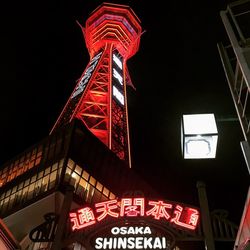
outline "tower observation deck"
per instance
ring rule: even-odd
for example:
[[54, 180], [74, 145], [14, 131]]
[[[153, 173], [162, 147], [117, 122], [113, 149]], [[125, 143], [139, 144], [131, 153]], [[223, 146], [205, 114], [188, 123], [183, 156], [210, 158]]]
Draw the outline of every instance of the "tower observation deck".
[[139, 47], [141, 32], [140, 20], [138, 18], [129, 6], [120, 5], [114, 4], [104, 3], [93, 11], [88, 19], [85, 27], [81, 27], [90, 56], [90, 60], [54, 126], [51, 131], [51, 133], [70, 122], [75, 118], [81, 120], [90, 131], [98, 138], [121, 159], [126, 161], [131, 168], [129, 133], [126, 86], [132, 84], [126, 64], [127, 60], [137, 52]]

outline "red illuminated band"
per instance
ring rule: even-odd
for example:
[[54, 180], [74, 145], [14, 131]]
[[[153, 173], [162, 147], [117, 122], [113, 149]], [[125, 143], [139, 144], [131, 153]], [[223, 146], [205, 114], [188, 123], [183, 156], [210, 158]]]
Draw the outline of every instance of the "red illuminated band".
[[126, 217], [143, 217], [152, 218], [159, 221], [172, 223], [180, 227], [192, 230], [195, 230], [197, 226], [199, 218], [199, 211], [196, 209], [168, 202], [165, 202], [161, 200], [155, 201], [150, 200], [146, 202], [144, 198], [122, 198], [119, 202], [117, 199], [96, 203], [94, 208], [87, 207], [79, 209], [75, 212], [71, 212], [69, 216], [72, 223], [72, 229], [73, 231], [81, 229], [87, 227], [103, 220], [107, 217], [119, 218]]
[[117, 200], [110, 200], [108, 201], [107, 201], [95, 204], [96, 210], [97, 213], [101, 213], [97, 218], [98, 221], [100, 221], [102, 220], [108, 215], [112, 217], [118, 218], [119, 217], [119, 213], [112, 211], [118, 209]]
[[144, 211], [145, 203], [144, 198], [123, 198], [125, 199], [121, 199], [121, 206], [120, 213], [120, 217], [128, 216], [129, 217], [144, 216]]
[[75, 224], [72, 226], [72, 230], [79, 229], [89, 226], [96, 223], [94, 222], [96, 222], [94, 214], [91, 208], [87, 207], [78, 210], [77, 213], [70, 213], [70, 220]]
[[165, 218], [167, 220], [171, 217], [167, 211], [167, 210], [172, 209], [172, 204], [168, 204], [163, 202], [164, 201], [156, 201], [158, 202], [153, 201], [149, 201], [148, 204], [153, 206], [153, 208], [146, 212], [146, 215], [149, 216], [151, 215], [152, 216], [156, 219], [159, 220], [161, 218]]

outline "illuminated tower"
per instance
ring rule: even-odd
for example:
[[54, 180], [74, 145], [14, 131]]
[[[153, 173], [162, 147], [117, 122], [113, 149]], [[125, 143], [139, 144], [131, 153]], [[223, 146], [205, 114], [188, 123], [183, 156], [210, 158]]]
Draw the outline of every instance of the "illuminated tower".
[[134, 13], [128, 6], [104, 3], [101, 6], [94, 10], [86, 22], [86, 27], [82, 29], [86, 43], [90, 56], [90, 61], [87, 66], [53, 128], [51, 132], [69, 123], [75, 118], [81, 120], [93, 134], [97, 137], [117, 155], [121, 159], [126, 161], [131, 168], [130, 152], [128, 119], [126, 89], [126, 85], [132, 84], [127, 70], [126, 61], [137, 52], [139, 46], [141, 31], [140, 21]]

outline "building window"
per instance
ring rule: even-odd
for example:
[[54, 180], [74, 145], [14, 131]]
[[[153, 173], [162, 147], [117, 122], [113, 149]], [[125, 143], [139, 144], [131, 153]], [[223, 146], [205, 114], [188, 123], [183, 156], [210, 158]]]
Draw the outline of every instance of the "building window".
[[103, 200], [114, 199], [115, 199], [116, 196], [112, 193], [92, 176], [85, 170], [80, 166], [76, 164], [73, 160], [69, 159], [66, 171], [65, 179], [64, 177], [65, 182], [73, 184], [75, 188], [75, 192], [80, 198], [89, 203], [98, 202]]
[[[62, 161], [56, 163], [49, 167], [45, 171], [41, 171], [35, 174], [24, 181], [13, 187], [1, 194], [0, 199], [0, 214], [4, 214], [5, 211], [9, 210], [18, 205], [20, 205], [27, 201], [32, 199], [37, 196], [45, 192], [54, 188], [56, 184], [59, 179], [63, 163], [63, 159]], [[53, 169], [53, 171], [50, 170]]]
[[28, 170], [39, 164], [41, 160], [42, 156], [42, 145], [39, 145], [31, 150], [24, 153], [17, 159], [16, 159], [12, 162], [6, 166], [5, 166], [3, 170], [0, 171], [0, 187], [14, 179]]

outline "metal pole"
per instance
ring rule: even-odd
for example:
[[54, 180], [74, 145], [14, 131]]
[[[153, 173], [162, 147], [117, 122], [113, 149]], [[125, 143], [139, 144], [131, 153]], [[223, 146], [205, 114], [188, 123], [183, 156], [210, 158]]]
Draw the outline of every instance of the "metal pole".
[[61, 250], [62, 248], [63, 233], [64, 233], [66, 223], [67, 223], [68, 216], [73, 198], [74, 187], [70, 185], [66, 186], [66, 192], [64, 198], [64, 199], [60, 213], [59, 218], [58, 224], [55, 236], [55, 238], [52, 244], [51, 250]]
[[249, 175], [250, 173], [250, 150], [249, 143], [246, 141], [241, 141], [240, 143], [242, 151], [243, 151], [244, 158], [248, 169]]
[[202, 226], [204, 234], [205, 240], [205, 244], [206, 250], [215, 250], [214, 240], [213, 236], [209, 210], [208, 203], [205, 186], [205, 183], [198, 181], [197, 184], [198, 193], [201, 212]]

